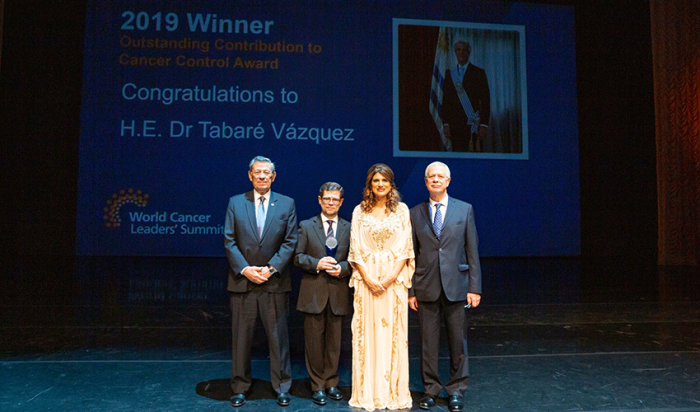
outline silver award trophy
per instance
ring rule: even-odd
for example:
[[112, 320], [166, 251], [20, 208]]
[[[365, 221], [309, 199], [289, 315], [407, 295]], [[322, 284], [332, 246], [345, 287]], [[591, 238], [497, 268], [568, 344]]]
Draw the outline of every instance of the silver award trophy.
[[326, 240], [325, 245], [328, 256], [335, 258], [335, 254], [337, 249], [338, 243], [335, 237], [331, 236], [332, 237], [327, 237]]

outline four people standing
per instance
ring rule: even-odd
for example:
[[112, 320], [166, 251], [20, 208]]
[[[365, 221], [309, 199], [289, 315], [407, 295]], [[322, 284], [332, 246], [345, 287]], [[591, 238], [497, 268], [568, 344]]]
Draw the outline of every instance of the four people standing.
[[225, 248], [230, 267], [228, 289], [231, 293], [232, 329], [232, 406], [242, 406], [251, 384], [250, 355], [254, 326], [259, 312], [270, 347], [271, 384], [278, 394], [277, 403], [284, 407], [290, 404], [291, 371], [287, 325], [290, 288], [289, 264], [296, 248], [294, 262], [303, 272], [297, 309], [304, 312], [305, 356], [315, 403], [325, 405], [328, 397], [340, 401], [338, 370], [343, 315], [349, 314], [349, 287], [354, 289], [352, 328], [352, 394], [349, 405], [371, 411], [377, 408], [402, 409], [412, 407], [408, 378], [408, 307], [418, 311], [421, 330], [421, 374], [426, 393], [419, 405], [423, 410], [432, 407], [442, 387], [438, 377], [438, 356], [440, 321], [443, 317], [447, 328], [450, 353], [450, 380], [446, 386], [450, 411], [461, 411], [469, 373], [467, 353], [467, 319], [464, 307], [480, 304], [481, 282], [477, 236], [472, 205], [447, 196], [446, 190], [450, 182], [450, 170], [444, 163], [434, 162], [426, 168], [425, 181], [431, 199], [409, 210], [401, 200], [395, 184], [393, 171], [385, 164], [376, 164], [368, 170], [362, 203], [353, 210], [351, 226], [337, 214], [343, 202], [343, 187], [330, 181], [320, 188], [318, 200], [323, 213], [300, 223], [297, 245], [295, 204], [292, 199], [269, 190], [276, 176], [273, 162], [263, 157], [256, 157], [250, 162], [248, 174], [255, 190], [230, 198], [225, 225]]

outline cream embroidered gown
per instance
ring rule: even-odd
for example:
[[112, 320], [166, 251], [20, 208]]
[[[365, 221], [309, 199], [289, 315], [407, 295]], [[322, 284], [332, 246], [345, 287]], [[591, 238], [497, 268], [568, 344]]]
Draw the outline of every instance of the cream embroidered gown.
[[352, 395], [348, 405], [372, 411], [376, 408], [401, 409], [413, 406], [409, 390], [408, 355], [408, 290], [415, 267], [409, 211], [405, 203], [400, 203], [396, 211], [381, 221], [366, 213], [358, 206], [354, 209], [351, 227], [351, 242], [348, 260], [354, 268], [363, 267], [365, 273], [379, 281], [388, 273], [398, 260], [409, 259], [397, 279], [382, 295], [374, 296], [358, 272], [354, 271], [349, 284], [354, 288], [354, 313], [351, 326], [352, 330], [353, 363], [352, 370]]

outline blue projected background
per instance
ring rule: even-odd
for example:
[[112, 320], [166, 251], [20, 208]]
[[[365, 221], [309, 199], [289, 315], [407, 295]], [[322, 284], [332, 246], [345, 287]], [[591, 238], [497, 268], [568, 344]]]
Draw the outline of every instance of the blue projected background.
[[[246, 172], [249, 160], [257, 154], [272, 158], [278, 170], [272, 189], [295, 198], [299, 221], [320, 213], [316, 195], [322, 183], [334, 180], [345, 187], [345, 203], [339, 214], [349, 220], [354, 206], [360, 202], [367, 169], [377, 161], [393, 168], [403, 200], [410, 208], [428, 197], [423, 180], [424, 167], [436, 159], [449, 164], [453, 175], [448, 194], [474, 204], [482, 256], [563, 256], [580, 254], [580, 220], [574, 18], [572, 7], [505, 2], [355, 1], [256, 1], [218, 2], [88, 0], [85, 40], [77, 230], [79, 255], [150, 256], [223, 256], [223, 222], [229, 196], [253, 189]], [[436, 42], [419, 40], [402, 45], [404, 53], [415, 50], [415, 67], [399, 67], [412, 57], [395, 61], [394, 19], [443, 22], [517, 28], [523, 35], [517, 38], [526, 60], [521, 73], [526, 95], [527, 158], [486, 158], [439, 151], [414, 157], [406, 152], [395, 158], [394, 136], [408, 120], [431, 119], [428, 104]], [[395, 90], [408, 90], [417, 102], [402, 119], [393, 110], [403, 97]], [[482, 64], [489, 56], [472, 45], [490, 80], [499, 78], [492, 65]], [[434, 133], [415, 132], [411, 139], [435, 139]]]

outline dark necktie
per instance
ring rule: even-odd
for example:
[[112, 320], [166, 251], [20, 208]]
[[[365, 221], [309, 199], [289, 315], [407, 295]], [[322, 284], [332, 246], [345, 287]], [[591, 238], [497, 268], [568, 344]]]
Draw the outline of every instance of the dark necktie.
[[329, 226], [327, 234], [327, 238], [330, 238], [334, 236], [333, 226], [333, 221], [331, 220], [327, 220], [327, 222]]

